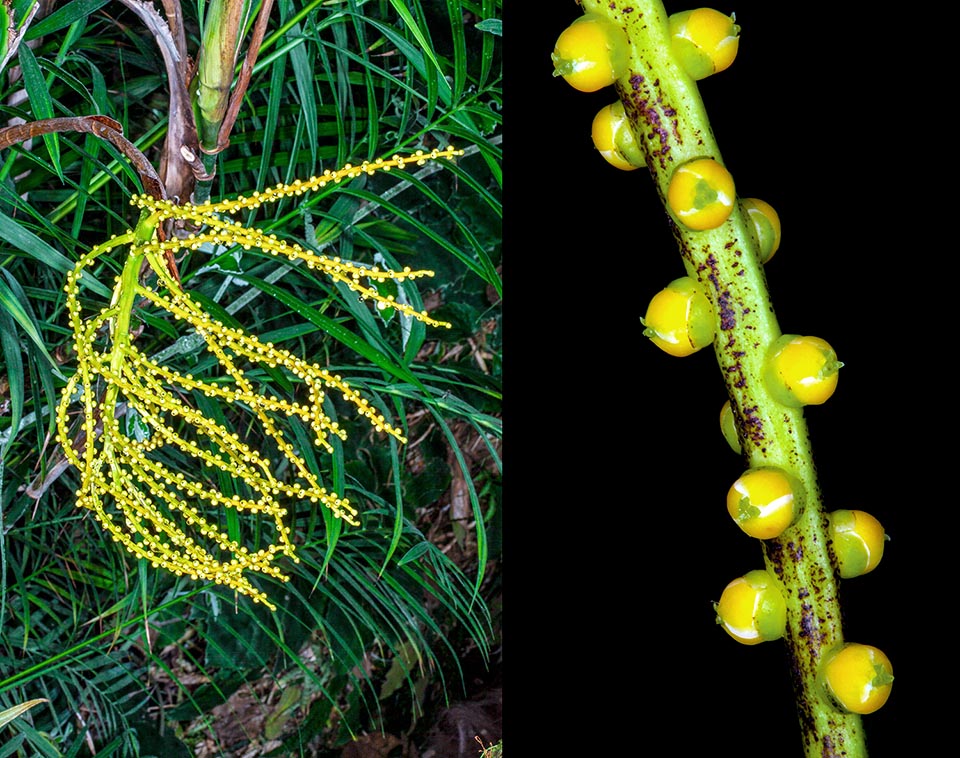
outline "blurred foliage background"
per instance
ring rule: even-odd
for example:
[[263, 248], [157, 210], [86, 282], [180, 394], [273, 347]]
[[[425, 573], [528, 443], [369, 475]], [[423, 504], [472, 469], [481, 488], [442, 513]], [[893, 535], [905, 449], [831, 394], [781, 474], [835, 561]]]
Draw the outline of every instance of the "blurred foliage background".
[[[406, 754], [427, 739], [432, 713], [498, 686], [501, 492], [501, 0], [289, 0], [155, 5], [129, 0], [5, 3], [0, 109], [8, 129], [0, 131], [0, 577], [0, 756], [335, 756], [373, 740]], [[77, 479], [52, 437], [53, 411], [73, 366], [63, 278], [87, 249], [137, 222], [128, 197], [145, 189], [129, 153], [75, 126], [91, 114], [110, 118], [161, 176], [170, 199], [224, 198], [367, 160], [453, 144], [467, 152], [459, 160], [356, 179], [262, 208], [242, 221], [329, 256], [394, 268], [432, 269], [435, 277], [401, 285], [394, 295], [454, 325], [438, 330], [373, 307], [312, 271], [255, 250], [200, 248], [175, 261], [184, 287], [216, 317], [339, 373], [403, 429], [410, 443], [398, 446], [332, 399], [326, 408], [350, 434], [329, 456], [313, 448], [304, 428], [291, 424], [301, 452], [323, 480], [359, 507], [361, 527], [343, 526], [308, 503], [290, 504], [299, 563], [286, 565], [290, 583], [260, 580], [279, 608], [275, 613], [224, 590], [151, 568], [125, 554], [73, 500]], [[136, 347], [182, 372], [215, 380], [219, 366], [178, 322], [154, 311], [137, 309]], [[99, 259], [83, 297], [100, 308], [123, 260]], [[246, 372], [262, 391], [292, 399], [298, 387], [287, 376], [265, 369]], [[227, 408], [203, 409], [257, 448], [263, 433]], [[230, 107], [210, 110], [201, 95], [212, 81]], [[24, 133], [22, 125], [54, 118], [65, 127]], [[231, 492], [231, 479], [211, 473], [208, 486]]]

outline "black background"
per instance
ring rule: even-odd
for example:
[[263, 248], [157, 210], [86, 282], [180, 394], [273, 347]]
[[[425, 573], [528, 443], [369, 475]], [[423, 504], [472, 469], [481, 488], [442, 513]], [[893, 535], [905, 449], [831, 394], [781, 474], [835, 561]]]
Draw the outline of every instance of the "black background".
[[[591, 145], [592, 115], [615, 98], [612, 90], [581, 94], [550, 74], [552, 44], [581, 10], [571, 1], [511, 5], [506, 11], [506, 227], [507, 379], [504, 402], [508, 431], [505, 614], [506, 737], [509, 743], [560, 755], [735, 755], [741, 758], [803, 758], [782, 644], [742, 647], [715, 625], [712, 606], [729, 580], [763, 564], [760, 546], [736, 530], [724, 508], [724, 495], [744, 465], [720, 436], [717, 415], [726, 395], [710, 349], [681, 360], [667, 355], [643, 338], [640, 318], [654, 293], [685, 272], [647, 170], [623, 172], [608, 166]], [[956, 491], [956, 208], [952, 184], [956, 139], [951, 129], [949, 43], [939, 42], [933, 19], [879, 13], [875, 4], [738, 3], [712, 7], [735, 14], [742, 29], [738, 57], [731, 68], [698, 84], [721, 151], [741, 196], [763, 197], [777, 209], [783, 225], [782, 245], [765, 270], [781, 331], [820, 336], [832, 343], [844, 365], [834, 397], [805, 411], [825, 507], [866, 509], [880, 519], [890, 537], [882, 563], [872, 574], [841, 583], [845, 637], [881, 647], [893, 661], [896, 682], [886, 707], [863, 718], [870, 758], [939, 755], [932, 745], [955, 745], [954, 726], [941, 710], [953, 704], [956, 663], [951, 559], [957, 554]], [[668, 13], [698, 6], [666, 2]]]

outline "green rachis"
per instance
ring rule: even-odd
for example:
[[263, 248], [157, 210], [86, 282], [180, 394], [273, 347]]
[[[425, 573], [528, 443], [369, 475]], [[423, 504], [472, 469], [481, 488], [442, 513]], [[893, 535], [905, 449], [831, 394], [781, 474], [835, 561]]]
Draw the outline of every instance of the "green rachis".
[[660, 0], [580, 0], [582, 15], [560, 34], [552, 56], [556, 74], [584, 93], [609, 88], [617, 100], [598, 113], [592, 128], [595, 147], [614, 168], [627, 171], [646, 166], [654, 182], [681, 255], [683, 271], [652, 298], [642, 320], [652, 344], [679, 358], [712, 346], [730, 399], [721, 416], [728, 443], [743, 459], [743, 474], [729, 485], [726, 507], [737, 527], [728, 539], [756, 538], [761, 548], [763, 565], [730, 582], [716, 606], [717, 622], [732, 638], [747, 645], [783, 640], [796, 695], [803, 748], [808, 758], [862, 758], [868, 754], [861, 716], [879, 709], [890, 695], [893, 678], [891, 662], [876, 646], [845, 640], [838, 596], [839, 581], [871, 572], [882, 556], [885, 535], [877, 519], [863, 511], [827, 511], [822, 504], [803, 408], [827, 402], [835, 391], [842, 365], [829, 342], [819, 337], [781, 332], [767, 286], [763, 265], [779, 250], [781, 230], [778, 214], [765, 200], [738, 196], [735, 178], [725, 165], [696, 82], [731, 67], [739, 50], [741, 29], [734, 16], [704, 7], [669, 15]]

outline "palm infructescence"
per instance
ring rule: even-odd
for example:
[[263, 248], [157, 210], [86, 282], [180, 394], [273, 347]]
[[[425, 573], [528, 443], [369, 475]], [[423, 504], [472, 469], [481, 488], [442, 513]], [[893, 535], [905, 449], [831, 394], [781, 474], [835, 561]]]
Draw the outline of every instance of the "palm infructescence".
[[[734, 675], [721, 676], [719, 657], [705, 652], [704, 633], [714, 621], [739, 643], [785, 652], [794, 701], [784, 709], [800, 723], [800, 748], [807, 756], [866, 756], [865, 723], [895, 723], [875, 715], [895, 693], [892, 660], [869, 638], [889, 634], [888, 618], [870, 630], [845, 622], [839, 597], [870, 582], [850, 581], [874, 571], [884, 553], [885, 533], [872, 508], [896, 512], [895, 498], [867, 497], [860, 487], [840, 497], [820, 484], [805, 423], [835, 393], [841, 357], [865, 344], [869, 307], [831, 312], [826, 284], [830, 278], [865, 286], [860, 269], [845, 278], [829, 265], [818, 268], [811, 248], [821, 244], [835, 253], [829, 233], [811, 245], [800, 230], [820, 215], [816, 182], [833, 179], [832, 166], [810, 161], [821, 173], [807, 175], [790, 147], [806, 142], [808, 122], [801, 118], [789, 139], [765, 109], [779, 97], [796, 106], [786, 75], [806, 42], [802, 31], [793, 36], [799, 44], [780, 50], [796, 17], [792, 10], [765, 15], [766, 4], [729, 11], [648, 0], [633, 2], [582, 0], [553, 47], [554, 74], [581, 93], [607, 91], [607, 104], [593, 117], [591, 137], [599, 154], [620, 171], [652, 176], [659, 211], [648, 225], [638, 212], [644, 185], [618, 193], [616, 177], [602, 183], [580, 179], [602, 203], [577, 203], [578, 217], [590, 219], [590, 232], [618, 230], [604, 240], [610, 247], [643, 255], [642, 276], [655, 288], [638, 332], [674, 359], [712, 352], [722, 376], [719, 397], [706, 413], [708, 433], [682, 419], [682, 410], [711, 397], [702, 384], [658, 390], [653, 380], [632, 388], [645, 402], [638, 417], [650, 445], [638, 500], [670, 512], [684, 563], [715, 567], [736, 553], [725, 546], [706, 560], [703, 544], [719, 543], [730, 520], [761, 547], [762, 568], [740, 569], [694, 626], [676, 621], [676, 607], [644, 600], [652, 618], [671, 618], [671, 631], [685, 630], [693, 635], [670, 672], [684, 701], [701, 693], [724, 707], [719, 729], [702, 728], [705, 744], [743, 734], [743, 751], [781, 751], [781, 729], [772, 726], [765, 707], [772, 684], [767, 666], [762, 680], [742, 676], [742, 690], [731, 685], [746, 672], [743, 659], [731, 659]], [[776, 207], [788, 209], [783, 228], [785, 248], [818, 284], [805, 287], [795, 325], [817, 317], [832, 331], [847, 318], [859, 328], [839, 353], [815, 331], [782, 332], [770, 300], [784, 256], [767, 267], [780, 242], [781, 222], [770, 204], [746, 194], [756, 191], [776, 193], [777, 182], [799, 210], [773, 196]], [[851, 464], [870, 460], [861, 454], [866, 425], [841, 425], [844, 450], [824, 467], [838, 480], [862, 482], [875, 475], [852, 476]], [[681, 253], [670, 278], [658, 284], [652, 272], [658, 225], [663, 226]], [[713, 462], [722, 473], [732, 450], [735, 469], [723, 490], [698, 497], [694, 483]], [[712, 80], [732, 67], [741, 40], [756, 57], [741, 79]], [[833, 112], [859, 149], [862, 137], [845, 99]], [[828, 84], [842, 67], [830, 60], [819, 77], [803, 72], [804, 81]], [[726, 519], [714, 529], [710, 502], [723, 504], [726, 489]], [[829, 84], [806, 101], [825, 114]], [[670, 581], [692, 595], [692, 577], [671, 572]], [[776, 74], [764, 76], [757, 71], [759, 59], [770, 63]], [[773, 40], [760, 56], [755, 45], [763, 35]], [[870, 376], [870, 362], [861, 355], [860, 377]], [[765, 151], [756, 135], [776, 133]], [[671, 445], [666, 429], [681, 430]], [[702, 533], [701, 550], [689, 536]], [[723, 447], [722, 455], [712, 453], [711, 442]], [[719, 144], [739, 147], [720, 153]]]
[[[4, 152], [0, 220], [5, 245], [0, 292], [5, 377], [2, 440], [0, 714], [12, 754], [172, 755], [189, 747], [199, 755], [231, 755], [230, 716], [204, 720], [214, 705], [237, 712], [236, 698], [253, 688], [264, 697], [258, 720], [243, 728], [245, 743], [307, 756], [371, 728], [389, 730], [393, 708], [419, 718], [427, 701], [463, 691], [464, 665], [490, 667], [495, 624], [485, 603], [496, 590], [499, 510], [499, 3], [214, 3], [202, 14], [168, 1], [161, 11], [133, 0], [44, 15], [9, 7], [19, 31], [7, 40], [19, 68], [4, 80], [9, 126], [0, 132]], [[212, 110], [197, 103], [190, 60], [207, 52], [203, 81], [229, 73], [235, 98]], [[239, 25], [234, 54], [210, 58], [203, 29], [228, 17]], [[454, 498], [446, 529], [431, 523], [446, 490]], [[324, 165], [347, 166], [335, 179]]]

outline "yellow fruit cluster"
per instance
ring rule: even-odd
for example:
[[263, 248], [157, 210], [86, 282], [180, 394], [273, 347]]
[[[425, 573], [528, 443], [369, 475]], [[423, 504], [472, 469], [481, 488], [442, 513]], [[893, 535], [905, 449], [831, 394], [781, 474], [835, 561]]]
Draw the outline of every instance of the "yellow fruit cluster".
[[[285, 419], [297, 418], [311, 430], [316, 445], [332, 453], [331, 436], [345, 440], [345, 431], [322, 410], [327, 392], [335, 391], [375, 428], [405, 443], [402, 433], [338, 375], [240, 329], [228, 326], [208, 314], [168, 270], [164, 255], [209, 244], [253, 248], [303, 261], [366, 298], [434, 326], [450, 326], [378, 292], [363, 281], [403, 281], [433, 274], [429, 271], [389, 271], [318, 255], [266, 233], [220, 217], [358, 175], [462, 154], [453, 148], [352, 167], [215, 204], [181, 205], [137, 195], [131, 201], [144, 210], [136, 230], [118, 236], [92, 249], [66, 278], [67, 309], [76, 347], [76, 371], [65, 387], [56, 414], [57, 436], [69, 461], [81, 472], [76, 504], [91, 510], [104, 528], [132, 554], [179, 575], [215, 582], [275, 609], [263, 591], [251, 584], [250, 572], [288, 579], [276, 562], [282, 555], [297, 562], [283, 502], [320, 502], [337, 517], [356, 525], [358, 512], [347, 499], [325, 488], [282, 429]], [[224, 376], [201, 379], [154, 362], [131, 344], [130, 323], [135, 301], [148, 302], [203, 337], [206, 349], [221, 367]], [[109, 305], [89, 316], [80, 305], [80, 284], [86, 270], [101, 255], [117, 247], [129, 247], [128, 258]], [[275, 450], [255, 450], [190, 399], [202, 395], [258, 423]], [[245, 374], [253, 367], [282, 368], [306, 389], [302, 403], [263, 394]], [[276, 542], [254, 550], [222, 526], [224, 509], [255, 515], [262, 537], [272, 527]], [[160, 241], [155, 233], [160, 222], [167, 219], [186, 220], [201, 228], [192, 235]], [[218, 470], [238, 482], [237, 495], [225, 496], [214, 483]], [[170, 448], [183, 452], [197, 464], [180, 471], [171, 465]], [[120, 407], [143, 425], [140, 433], [131, 435], [121, 423]], [[143, 262], [157, 281], [151, 285], [140, 282]], [[73, 422], [72, 409], [79, 404], [79, 428]]]
[[[763, 267], [781, 247], [781, 223], [776, 210], [762, 199], [739, 197], [733, 177], [722, 160], [696, 83], [729, 67], [739, 51], [740, 29], [734, 17], [706, 7], [668, 15], [659, 0], [578, 0], [585, 14], [561, 34], [553, 55], [555, 72], [577, 89], [592, 92], [612, 85], [619, 99], [600, 110], [592, 122], [593, 145], [612, 166], [625, 171], [646, 165], [653, 177], [679, 243], [687, 275], [674, 280], [650, 300], [643, 322], [645, 336], [670, 356], [687, 356], [712, 344], [724, 374], [728, 398], [718, 418], [729, 447], [746, 458], [748, 468], [728, 490], [726, 504], [730, 516], [746, 534], [765, 541], [766, 570], [751, 571], [729, 583], [715, 607], [717, 619], [730, 636], [745, 644], [787, 638], [798, 689], [798, 704], [805, 743], [818, 751], [821, 745], [839, 744], [859, 755], [864, 742], [857, 715], [873, 712], [887, 701], [893, 680], [891, 663], [876, 647], [843, 641], [836, 581], [872, 572], [882, 558], [886, 535], [876, 518], [860, 510], [823, 511], [801, 410], [829, 401], [837, 389], [840, 363], [832, 346], [820, 337], [782, 333], [769, 300]], [[815, 639], [799, 644], [811, 616], [822, 620]], [[794, 553], [795, 565], [774, 558], [787, 548]]]

